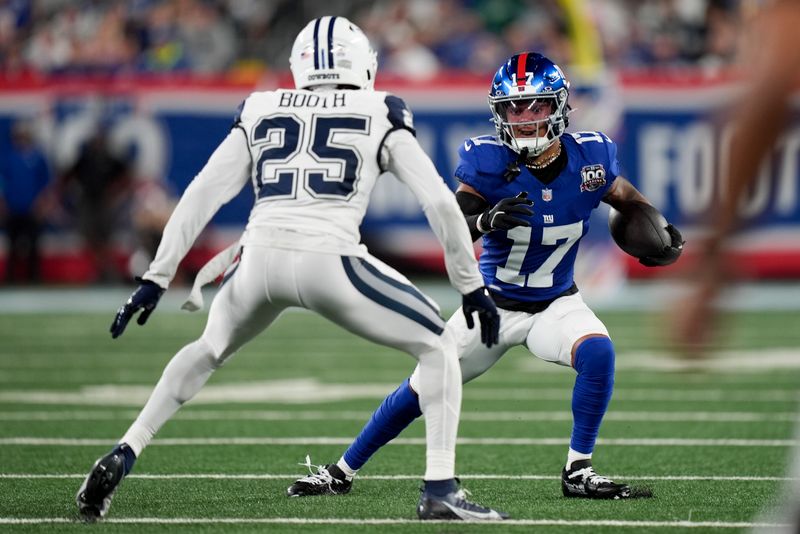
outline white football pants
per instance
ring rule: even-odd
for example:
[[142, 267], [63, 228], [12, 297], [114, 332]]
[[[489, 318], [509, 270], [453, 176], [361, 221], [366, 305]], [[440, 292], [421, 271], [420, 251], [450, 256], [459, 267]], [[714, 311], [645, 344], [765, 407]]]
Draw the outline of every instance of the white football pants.
[[[447, 325], [456, 340], [463, 382], [465, 383], [481, 375], [491, 367], [511, 348], [518, 345], [523, 345], [535, 356], [543, 360], [571, 367], [572, 349], [576, 341], [591, 334], [609, 335], [605, 326], [586, 305], [579, 293], [556, 299], [545, 311], [535, 314], [498, 309], [501, 319], [499, 343], [489, 348], [481, 343], [479, 330], [468, 329], [461, 309], [457, 310], [449, 320]], [[417, 392], [418, 371], [416, 368], [410, 379], [410, 386]]]
[[[363, 338], [407, 352], [418, 360], [416, 386], [426, 426], [427, 458], [425, 480], [442, 480], [454, 477], [455, 448], [461, 401], [461, 378], [454, 339], [439, 313], [438, 307], [395, 270], [371, 256], [354, 257], [295, 250], [248, 246], [244, 251], [237, 269], [228, 278], [212, 303], [205, 330], [199, 339], [180, 350], [168, 364], [143, 410], [120, 442], [127, 442], [138, 456], [159, 429], [181, 406], [198, 392], [214, 371], [244, 344], [270, 325], [285, 308], [296, 306], [312, 310]], [[287, 357], [282, 354], [265, 357]]]

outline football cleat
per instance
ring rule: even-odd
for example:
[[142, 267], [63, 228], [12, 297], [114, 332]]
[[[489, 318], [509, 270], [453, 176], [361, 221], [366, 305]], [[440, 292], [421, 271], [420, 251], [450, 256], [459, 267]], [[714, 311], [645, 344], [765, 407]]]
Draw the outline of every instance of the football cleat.
[[120, 483], [126, 475], [125, 454], [122, 449], [125, 445], [121, 445], [114, 448], [111, 452], [97, 460], [76, 494], [76, 501], [80, 515], [86, 522], [93, 522], [104, 517], [108, 511], [114, 494]]
[[[308, 467], [310, 474], [295, 481], [292, 485], [287, 488], [287, 497], [299, 497], [319, 495], [339, 495], [348, 493], [351, 489], [352, 485], [352, 477], [347, 477], [336, 464], [330, 464], [322, 466], [315, 466], [310, 463], [310, 457], [306, 455], [306, 463], [298, 464]], [[316, 467], [316, 472], [312, 472], [312, 467]]]
[[562, 469], [562, 492], [565, 497], [580, 497], [594, 499], [625, 499], [631, 497], [631, 488], [626, 484], [618, 484], [607, 478], [595, 473], [590, 460], [581, 460], [573, 462], [570, 470]]
[[508, 519], [508, 514], [477, 504], [467, 500], [466, 490], [460, 489], [442, 497], [429, 494], [423, 488], [417, 508], [417, 513], [420, 520], [452, 520], [475, 521], [496, 521]]

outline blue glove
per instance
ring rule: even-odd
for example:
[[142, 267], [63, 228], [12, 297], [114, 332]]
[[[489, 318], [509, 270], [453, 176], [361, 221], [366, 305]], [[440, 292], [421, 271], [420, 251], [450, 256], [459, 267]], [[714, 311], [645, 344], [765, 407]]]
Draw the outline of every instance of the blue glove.
[[137, 277], [136, 280], [140, 285], [131, 295], [122, 307], [119, 308], [110, 329], [113, 338], [119, 337], [124, 331], [129, 321], [137, 311], [143, 310], [136, 321], [140, 325], [144, 325], [158, 303], [165, 290], [154, 282]]
[[499, 343], [499, 335], [500, 319], [497, 309], [486, 288], [482, 287], [463, 296], [462, 307], [468, 328], [472, 329], [474, 325], [472, 314], [477, 311], [481, 330], [481, 340], [488, 348]]

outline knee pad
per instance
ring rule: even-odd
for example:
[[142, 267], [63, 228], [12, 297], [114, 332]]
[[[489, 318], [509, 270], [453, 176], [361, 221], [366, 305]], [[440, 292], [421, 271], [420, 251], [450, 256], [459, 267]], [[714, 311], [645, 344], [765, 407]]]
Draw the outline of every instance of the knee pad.
[[575, 361], [574, 368], [580, 374], [596, 376], [609, 375], [613, 375], [615, 368], [615, 353], [612, 341], [607, 337], [593, 337], [583, 340], [575, 352]]

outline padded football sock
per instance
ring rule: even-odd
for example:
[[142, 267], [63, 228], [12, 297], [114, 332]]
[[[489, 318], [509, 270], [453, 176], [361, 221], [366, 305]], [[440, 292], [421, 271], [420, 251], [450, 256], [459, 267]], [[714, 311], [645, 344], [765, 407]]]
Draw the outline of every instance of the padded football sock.
[[444, 497], [458, 490], [458, 485], [454, 478], [444, 480], [424, 481], [424, 493], [438, 497]]
[[196, 395], [217, 367], [213, 349], [204, 339], [200, 339], [187, 345], [176, 354], [165, 368], [161, 377], [144, 407], [137, 418], [119, 442], [128, 444], [134, 453], [138, 457], [164, 423], [171, 418], [181, 405]]
[[573, 428], [570, 443], [571, 450], [591, 455], [598, 435], [601, 422], [612, 396], [614, 380], [614, 346], [608, 337], [593, 337], [584, 340], [576, 350], [574, 366], [577, 372], [572, 398]]
[[592, 453], [582, 453], [569, 448], [567, 459], [566, 466], [565, 466], [568, 472], [574, 462], [582, 460], [591, 460], [592, 456]]
[[[364, 465], [375, 452], [398, 435], [404, 429], [422, 414], [418, 397], [409, 385], [409, 379], [405, 379], [397, 389], [385, 398], [342, 457], [348, 468], [354, 473]], [[348, 472], [341, 465], [337, 464], [346, 473]]]
[[455, 475], [455, 452], [458, 426], [460, 415], [462, 391], [462, 379], [455, 341], [450, 330], [446, 328], [439, 339], [441, 343], [438, 347], [418, 356], [418, 383], [419, 405], [425, 419], [426, 437], [426, 468], [424, 479], [428, 481], [453, 479]]
[[123, 467], [124, 465], [124, 475], [127, 476], [130, 472], [136, 460], [136, 456], [134, 452], [130, 446], [127, 443], [121, 442], [111, 451], [122, 454], [124, 458]]

